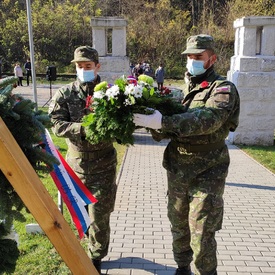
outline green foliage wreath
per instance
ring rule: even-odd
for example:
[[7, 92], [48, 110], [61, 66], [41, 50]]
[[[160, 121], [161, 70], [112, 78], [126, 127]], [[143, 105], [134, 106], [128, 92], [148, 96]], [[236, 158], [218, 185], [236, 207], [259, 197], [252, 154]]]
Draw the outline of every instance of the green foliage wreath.
[[[42, 115], [41, 112], [35, 112], [35, 103], [28, 99], [24, 99], [21, 95], [12, 94], [12, 90], [16, 86], [17, 78], [15, 77], [9, 77], [0, 80], [0, 115], [33, 167], [37, 171], [52, 171], [54, 163], [58, 163], [56, 159], [51, 155], [44, 151], [41, 145], [43, 141], [41, 134], [45, 132], [45, 125], [49, 125], [50, 121], [48, 115]], [[12, 225], [14, 220], [24, 221], [24, 217], [20, 212], [24, 206], [24, 204], [2, 172], [0, 170], [0, 258], [0, 273], [5, 272], [13, 272], [15, 268], [17, 260], [19, 256], [19, 252], [16, 241], [6, 236], [12, 232]]]

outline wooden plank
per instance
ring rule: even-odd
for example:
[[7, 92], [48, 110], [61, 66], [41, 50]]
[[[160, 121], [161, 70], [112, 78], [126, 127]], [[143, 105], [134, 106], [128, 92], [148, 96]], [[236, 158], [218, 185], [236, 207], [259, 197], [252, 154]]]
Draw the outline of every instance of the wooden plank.
[[19, 146], [0, 116], [0, 168], [13, 187], [45, 233], [73, 274], [80, 275], [99, 275], [92, 263], [87, 254], [83, 248], [51, 197], [33, 168]]

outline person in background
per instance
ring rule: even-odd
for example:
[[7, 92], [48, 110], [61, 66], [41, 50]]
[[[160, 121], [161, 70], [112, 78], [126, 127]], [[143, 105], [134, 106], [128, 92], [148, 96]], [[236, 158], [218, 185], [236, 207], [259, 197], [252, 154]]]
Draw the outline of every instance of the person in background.
[[186, 75], [187, 85], [184, 101], [185, 112], [169, 116], [162, 116], [160, 112], [156, 110], [150, 115], [134, 114], [134, 121], [136, 125], [151, 128], [153, 137], [157, 140], [164, 138], [171, 139], [164, 152], [163, 165], [167, 171], [168, 185], [168, 216], [171, 223], [173, 255], [178, 266], [175, 275], [192, 275], [190, 264], [194, 260], [194, 275], [217, 275], [217, 245], [214, 233], [222, 228], [224, 206], [223, 197], [226, 179], [230, 162], [228, 149], [225, 140], [230, 131], [234, 131], [238, 125], [240, 106], [240, 101], [237, 89], [233, 83], [223, 78], [215, 72], [214, 67], [217, 58], [214, 48], [214, 41], [211, 35], [200, 34], [187, 38], [187, 49], [182, 54], [187, 55], [187, 71]]
[[17, 62], [14, 68], [14, 75], [19, 78], [18, 79], [17, 85], [19, 86], [23, 86], [22, 82], [23, 80], [23, 72], [19, 62]]
[[27, 61], [24, 65], [25, 70], [26, 72], [26, 76], [27, 86], [29, 86], [29, 80], [31, 76], [31, 64], [30, 59], [27, 59]]
[[141, 63], [140, 63], [136, 64], [136, 65], [134, 69], [134, 75], [137, 80], [139, 76], [139, 75], [143, 74], [143, 69]]
[[89, 206], [89, 213], [91, 220], [91, 225], [88, 232], [89, 242], [89, 253], [95, 267], [101, 273], [101, 259], [107, 255], [110, 238], [110, 216], [114, 208], [117, 188], [116, 183], [116, 172], [117, 158], [116, 151], [112, 142], [104, 142], [94, 145], [90, 144], [85, 138], [85, 130], [82, 126], [81, 121], [83, 116], [91, 112], [89, 105], [92, 99], [95, 87], [100, 81], [100, 77], [98, 74], [100, 67], [98, 52], [93, 48], [89, 46], [83, 46], [76, 48], [72, 62], [76, 64], [77, 80], [57, 90], [52, 99], [49, 108], [49, 113], [53, 126], [53, 133], [57, 136], [66, 138], [68, 149], [66, 159], [68, 163], [91, 192], [96, 197], [98, 202]]
[[149, 76], [153, 78], [155, 77], [154, 74], [154, 72], [149, 63], [148, 63], [145, 65], [144, 74]]
[[165, 72], [163, 66], [163, 65], [161, 62], [159, 66], [156, 70], [155, 73], [155, 75], [158, 88], [159, 91], [162, 91], [163, 90], [164, 76]]
[[133, 76], [134, 76], [134, 71], [135, 65], [132, 63], [130, 63], [130, 75]]

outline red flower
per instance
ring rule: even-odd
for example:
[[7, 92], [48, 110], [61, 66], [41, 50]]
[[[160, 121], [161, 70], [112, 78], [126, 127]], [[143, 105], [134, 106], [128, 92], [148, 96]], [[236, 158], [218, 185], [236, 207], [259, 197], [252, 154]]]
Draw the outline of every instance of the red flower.
[[86, 107], [85, 105], [86, 108], [91, 110], [92, 112], [93, 110], [93, 108], [91, 107], [93, 100], [92, 96], [90, 94], [88, 97], [87, 95], [86, 102]]
[[171, 90], [167, 87], [163, 87], [160, 93], [162, 95], [167, 95], [171, 93]]
[[207, 88], [209, 85], [210, 84], [206, 81], [203, 81], [200, 85], [201, 88]]
[[168, 88], [165, 89], [165, 94], [170, 94], [171, 92], [172, 91]]

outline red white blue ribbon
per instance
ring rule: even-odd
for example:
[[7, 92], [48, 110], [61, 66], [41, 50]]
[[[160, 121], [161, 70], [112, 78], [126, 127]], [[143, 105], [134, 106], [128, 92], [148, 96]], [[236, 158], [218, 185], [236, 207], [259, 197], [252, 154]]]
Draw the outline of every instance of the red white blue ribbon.
[[62, 198], [66, 205], [72, 217], [74, 223], [78, 231], [80, 239], [83, 237], [91, 223], [88, 213], [85, 207], [86, 205], [97, 202], [97, 200], [91, 193], [78, 177], [62, 156], [55, 146], [47, 129], [44, 138], [45, 145], [45, 149], [59, 160], [60, 164], [58, 165], [54, 164], [54, 170], [50, 174], [54, 181], [60, 193]]

